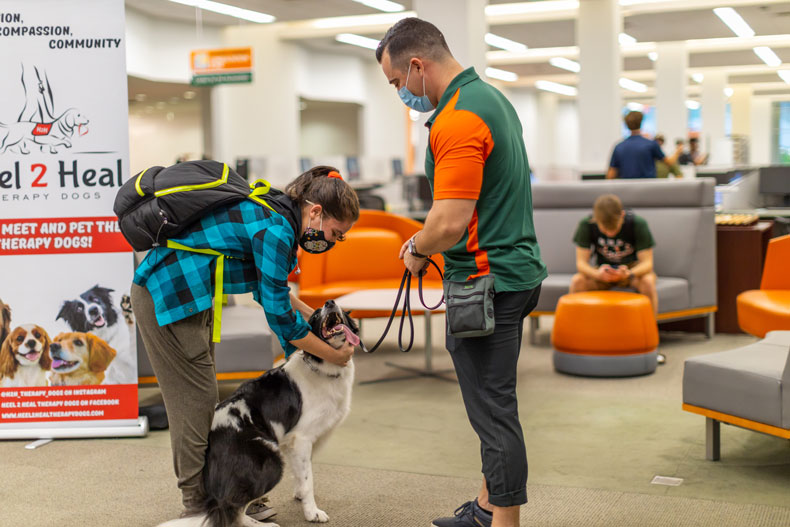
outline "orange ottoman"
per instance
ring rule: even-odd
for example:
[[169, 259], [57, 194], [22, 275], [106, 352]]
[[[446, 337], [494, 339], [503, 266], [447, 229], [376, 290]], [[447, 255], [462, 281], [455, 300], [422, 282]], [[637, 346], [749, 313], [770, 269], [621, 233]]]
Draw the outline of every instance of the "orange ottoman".
[[640, 294], [616, 291], [596, 291], [570, 294], [561, 297], [557, 306], [552, 334], [554, 368], [558, 371], [576, 375], [610, 377], [642, 375], [654, 372], [657, 364], [658, 330], [652, 307], [647, 297]]

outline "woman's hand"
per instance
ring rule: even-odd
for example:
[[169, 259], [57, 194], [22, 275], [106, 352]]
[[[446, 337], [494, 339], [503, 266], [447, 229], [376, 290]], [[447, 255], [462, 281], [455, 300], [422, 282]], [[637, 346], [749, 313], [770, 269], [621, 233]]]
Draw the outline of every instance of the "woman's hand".
[[354, 353], [354, 346], [346, 341], [340, 348], [336, 349], [320, 339], [314, 333], [308, 333], [304, 338], [291, 341], [292, 344], [301, 349], [324, 360], [339, 366], [346, 366], [351, 359]]

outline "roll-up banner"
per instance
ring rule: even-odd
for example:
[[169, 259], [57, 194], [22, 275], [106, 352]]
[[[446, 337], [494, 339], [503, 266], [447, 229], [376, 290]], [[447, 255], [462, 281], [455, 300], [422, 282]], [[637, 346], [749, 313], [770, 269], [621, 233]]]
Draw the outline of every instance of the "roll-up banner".
[[123, 0], [4, 0], [0, 6], [0, 135], [0, 381], [0, 438], [41, 438], [145, 435], [147, 420], [138, 417], [136, 342], [129, 296], [133, 267], [132, 251], [120, 233], [112, 208], [119, 186], [129, 177], [128, 142], [128, 111]]

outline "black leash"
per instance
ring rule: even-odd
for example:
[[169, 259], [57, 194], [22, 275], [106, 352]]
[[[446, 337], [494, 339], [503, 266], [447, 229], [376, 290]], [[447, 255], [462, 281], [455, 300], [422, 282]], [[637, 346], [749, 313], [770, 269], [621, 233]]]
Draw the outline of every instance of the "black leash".
[[[405, 288], [405, 296], [401, 311], [398, 340], [398, 345], [401, 352], [409, 352], [413, 346], [414, 334], [414, 328], [410, 302], [410, 290], [412, 273], [407, 269], [405, 269], [399, 288], [395, 303], [385, 329], [382, 335], [378, 341], [368, 352], [372, 354], [381, 344], [388, 333], [399, 307], [400, 301]], [[422, 272], [418, 277], [418, 292], [420, 301], [425, 309], [434, 310], [438, 308], [444, 301], [444, 294], [435, 306], [427, 306], [423, 297], [423, 276], [426, 272]], [[405, 349], [402, 344], [403, 331], [404, 321], [407, 316], [410, 328], [410, 337], [408, 345]], [[427, 262], [435, 267], [442, 279], [443, 277], [442, 272], [438, 265], [430, 258], [427, 258]]]

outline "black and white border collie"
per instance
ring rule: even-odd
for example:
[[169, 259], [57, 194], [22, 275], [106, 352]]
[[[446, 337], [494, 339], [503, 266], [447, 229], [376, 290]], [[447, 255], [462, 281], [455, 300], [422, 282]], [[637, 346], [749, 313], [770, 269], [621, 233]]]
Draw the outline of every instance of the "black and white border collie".
[[[203, 486], [206, 497], [201, 514], [164, 523], [160, 527], [221, 527], [238, 526], [279, 527], [274, 523], [261, 523], [245, 515], [245, 511], [250, 503], [262, 497], [278, 484], [282, 477], [284, 463], [290, 466], [295, 480], [294, 498], [301, 501], [305, 518], [311, 522], [326, 522], [330, 517], [317, 507], [313, 489], [312, 453], [346, 417], [350, 410], [354, 369], [353, 360], [345, 367], [334, 365], [303, 351], [298, 351], [282, 366], [271, 370], [258, 378], [244, 383], [228, 398], [217, 405], [209, 437], [203, 476]], [[358, 336], [358, 327], [331, 299], [309, 318], [312, 332], [337, 349], [347, 341], [365, 348]]]
[[109, 366], [103, 384], [136, 384], [138, 380], [135, 362], [136, 357], [132, 357], [130, 337], [131, 333], [120, 307], [114, 305], [112, 297], [113, 289], [102, 287], [97, 284], [74, 299], [64, 301], [56, 319], [63, 319], [73, 332], [92, 333], [103, 340], [116, 351], [115, 359]]

